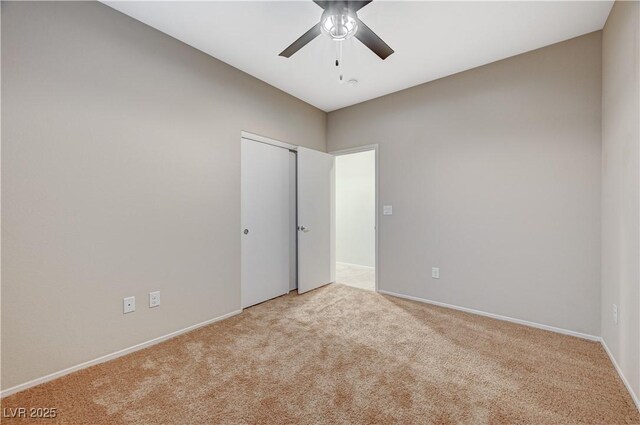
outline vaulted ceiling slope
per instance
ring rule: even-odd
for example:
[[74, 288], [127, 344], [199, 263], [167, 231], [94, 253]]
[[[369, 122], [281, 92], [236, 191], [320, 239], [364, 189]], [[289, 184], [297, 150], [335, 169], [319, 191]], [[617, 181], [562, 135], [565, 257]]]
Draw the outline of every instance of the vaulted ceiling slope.
[[[394, 49], [395, 53], [383, 61], [354, 38], [343, 42], [343, 83], [339, 82], [335, 60], [339, 43], [320, 35], [289, 59], [277, 55], [286, 47], [319, 21], [322, 9], [311, 1], [208, 1], [202, 2], [180, 1], [108, 1], [104, 3], [128, 15], [270, 84], [325, 111], [331, 111], [578, 36], [602, 29], [612, 6], [613, 1], [569, 1], [439, 2], [375, 0], [360, 10], [357, 15]], [[352, 79], [358, 80], [356, 84], [347, 84]]]

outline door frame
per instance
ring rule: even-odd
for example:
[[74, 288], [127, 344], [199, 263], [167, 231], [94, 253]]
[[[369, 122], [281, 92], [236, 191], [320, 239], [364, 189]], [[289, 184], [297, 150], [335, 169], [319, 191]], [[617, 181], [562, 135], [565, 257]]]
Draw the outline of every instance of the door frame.
[[[375, 271], [375, 291], [379, 292], [379, 144], [370, 144], [361, 146], [333, 151], [327, 152], [334, 156], [339, 156], [368, 151], [375, 151], [375, 231], [375, 259], [374, 263]], [[335, 215], [335, 204], [333, 214]]]
[[294, 145], [274, 139], [252, 133], [245, 131], [241, 131], [241, 139], [248, 139], [253, 141], [267, 144], [287, 149], [291, 151], [297, 151], [298, 147], [297, 145]]

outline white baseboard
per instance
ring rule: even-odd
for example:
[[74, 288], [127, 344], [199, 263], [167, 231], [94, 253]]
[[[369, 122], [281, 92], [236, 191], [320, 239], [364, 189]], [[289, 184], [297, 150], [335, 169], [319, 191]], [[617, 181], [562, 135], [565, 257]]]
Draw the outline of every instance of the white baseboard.
[[[97, 358], [27, 382], [4, 390], [0, 391], [0, 397], [5, 397], [85, 368], [108, 361], [153, 345], [215, 322], [223, 320], [239, 314], [243, 310], [237, 310], [232, 312], [167, 334], [147, 341]], [[382, 290], [378, 290], [378, 293], [452, 309], [510, 322], [590, 340], [600, 342], [638, 409], [640, 412], [640, 400], [634, 392], [604, 340], [600, 337], [528, 321], [495, 314], [435, 301]]]
[[170, 333], [129, 347], [68, 368], [47, 375], [4, 390], [0, 391], [0, 398], [22, 391], [35, 386], [61, 377], [76, 371], [108, 361], [153, 345], [172, 338], [179, 335], [230, 317], [234, 316], [242, 312], [242, 310], [237, 310], [230, 313], [199, 323]]
[[619, 376], [623, 382], [635, 404], [637, 409], [640, 411], [640, 400], [638, 396], [634, 392], [614, 357], [603, 339], [601, 337], [601, 343], [605, 351], [609, 357], [615, 368]]
[[640, 399], [634, 392], [619, 366], [605, 342], [601, 337], [541, 324], [520, 319], [517, 319], [472, 309], [430, 300], [417, 297], [380, 290], [376, 291], [382, 294], [429, 304], [461, 311], [510, 322], [532, 327], [581, 338], [593, 341], [600, 342], [621, 379], [639, 411], [640, 411]]
[[429, 304], [483, 316], [536, 328], [581, 338], [593, 341], [601, 341], [600, 337], [575, 331], [564, 329], [520, 319], [513, 318], [496, 314], [459, 306], [449, 304], [417, 297], [401, 294], [391, 292], [382, 290], [378, 290], [377, 292], [383, 294]]

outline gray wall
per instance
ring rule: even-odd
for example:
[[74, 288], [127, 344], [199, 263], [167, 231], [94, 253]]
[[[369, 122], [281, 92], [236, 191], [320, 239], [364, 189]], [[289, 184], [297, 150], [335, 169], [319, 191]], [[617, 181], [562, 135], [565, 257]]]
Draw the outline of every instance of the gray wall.
[[[26, 381], [239, 309], [240, 305], [240, 130], [246, 130], [325, 152], [326, 114], [197, 50], [98, 3], [36, 3], [2, 2], [2, 384], [4, 389]], [[122, 315], [122, 297], [135, 294], [138, 305], [135, 314]], [[162, 290], [162, 307], [149, 310], [147, 292]]]
[[[443, 302], [594, 335], [600, 334], [601, 32], [597, 32], [346, 108], [328, 114], [328, 151], [379, 143], [380, 205], [393, 205], [393, 216], [379, 216], [379, 287], [383, 290]], [[431, 266], [440, 266], [440, 280], [431, 279]]]
[[[603, 30], [602, 138], [603, 148], [602, 173], [603, 177], [602, 190], [602, 336], [636, 395], [640, 397], [640, 204], [640, 51], [640, 4], [636, 2], [626, 2], [616, 1]], [[613, 303], [619, 306], [619, 318], [617, 326], [613, 319]]]

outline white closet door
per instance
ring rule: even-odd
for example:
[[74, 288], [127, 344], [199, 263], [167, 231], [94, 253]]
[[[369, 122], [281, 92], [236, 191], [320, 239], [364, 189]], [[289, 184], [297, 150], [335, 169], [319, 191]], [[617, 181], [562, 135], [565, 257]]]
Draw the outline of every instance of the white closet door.
[[334, 208], [334, 156], [314, 150], [299, 147], [297, 151], [298, 223], [298, 292], [303, 293], [329, 283], [335, 281], [335, 230], [333, 214]]
[[244, 308], [287, 293], [289, 289], [289, 242], [290, 230], [289, 195], [289, 150], [262, 143], [242, 139], [241, 150], [241, 220], [242, 224], [241, 247], [241, 301]]

